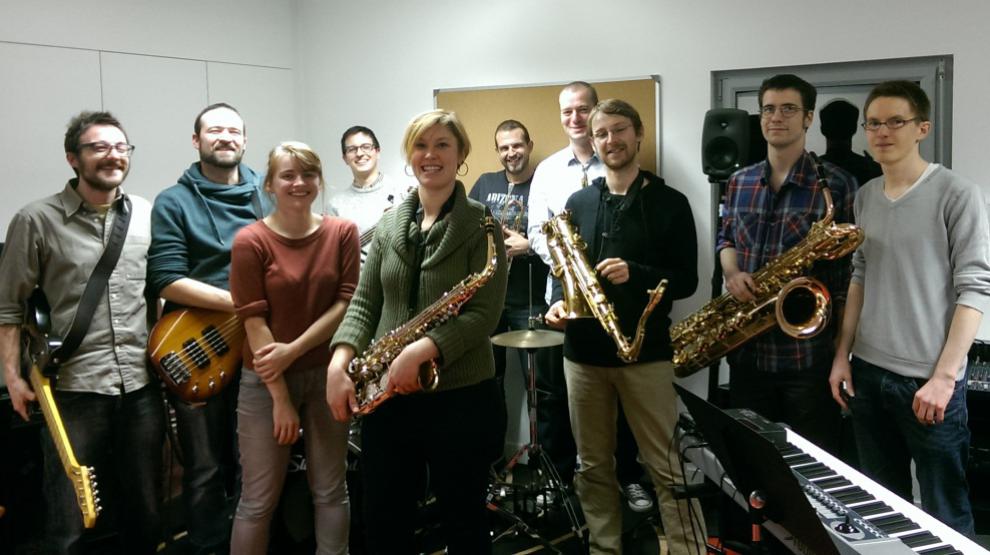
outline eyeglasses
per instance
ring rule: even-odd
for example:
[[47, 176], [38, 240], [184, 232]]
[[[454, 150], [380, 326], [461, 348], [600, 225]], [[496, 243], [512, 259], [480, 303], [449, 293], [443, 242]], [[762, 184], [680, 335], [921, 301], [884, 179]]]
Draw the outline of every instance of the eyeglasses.
[[631, 127], [631, 125], [621, 125], [615, 127], [611, 129], [599, 129], [593, 134], [593, 138], [600, 141], [608, 139], [609, 134], [615, 135], [619, 135], [623, 133]]
[[910, 122], [921, 121], [921, 117], [917, 117], [906, 119], [896, 116], [883, 121], [872, 119], [866, 121], [861, 124], [864, 130], [874, 132], [879, 130], [881, 126], [885, 126], [890, 130], [895, 130], [901, 128]]
[[761, 117], [768, 118], [772, 116], [775, 111], [779, 111], [783, 118], [789, 118], [805, 110], [801, 107], [793, 104], [784, 104], [779, 107], [771, 104], [763, 105], [760, 109], [760, 113]]
[[98, 142], [85, 143], [78, 146], [80, 149], [87, 148], [97, 155], [100, 156], [106, 156], [112, 150], [123, 156], [130, 156], [134, 150], [136, 146], [122, 142], [114, 144], [102, 141]]
[[373, 144], [369, 143], [365, 143], [360, 145], [349, 146], [344, 149], [345, 155], [356, 155], [359, 151], [365, 154], [369, 154], [377, 149]]

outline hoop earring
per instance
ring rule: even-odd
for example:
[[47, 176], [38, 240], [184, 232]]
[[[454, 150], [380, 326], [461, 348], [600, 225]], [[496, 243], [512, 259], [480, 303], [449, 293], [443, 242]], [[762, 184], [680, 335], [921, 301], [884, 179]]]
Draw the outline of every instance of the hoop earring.
[[[463, 162], [458, 166], [457, 170], [456, 175], [463, 177], [464, 176], [469, 172], [469, 168], [467, 162]], [[460, 173], [460, 171], [463, 166], [464, 170], [464, 173]]]
[[411, 168], [408, 164], [404, 166], [404, 174], [410, 177], [413, 177], [414, 175], [415, 174], [411, 173]]

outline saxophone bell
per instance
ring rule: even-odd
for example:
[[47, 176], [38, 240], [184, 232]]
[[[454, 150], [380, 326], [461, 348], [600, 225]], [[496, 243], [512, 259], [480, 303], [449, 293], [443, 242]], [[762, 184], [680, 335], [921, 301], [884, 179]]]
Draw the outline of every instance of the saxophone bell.
[[816, 278], [802, 277], [790, 281], [780, 290], [776, 298], [774, 315], [781, 330], [788, 335], [796, 339], [806, 339], [817, 335], [826, 328], [830, 319], [831, 310], [830, 295], [826, 286]]

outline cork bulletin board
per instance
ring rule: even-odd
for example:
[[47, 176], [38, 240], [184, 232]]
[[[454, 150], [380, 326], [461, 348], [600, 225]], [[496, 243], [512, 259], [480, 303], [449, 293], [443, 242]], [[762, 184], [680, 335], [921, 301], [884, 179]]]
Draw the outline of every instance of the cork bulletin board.
[[[472, 144], [472, 151], [467, 160], [469, 172], [459, 179], [470, 189], [482, 173], [502, 170], [494, 147], [494, 131], [498, 124], [507, 119], [516, 119], [526, 126], [534, 143], [532, 163], [536, 163], [569, 144], [560, 124], [558, 96], [565, 82], [550, 84], [526, 85], [464, 89], [437, 89], [434, 95], [436, 107], [455, 111], [465, 126]], [[644, 136], [639, 155], [641, 167], [657, 174], [660, 163], [659, 106], [660, 83], [658, 75], [640, 78], [609, 81], [589, 81], [595, 86], [600, 99], [619, 98], [632, 104], [639, 112], [644, 125]]]

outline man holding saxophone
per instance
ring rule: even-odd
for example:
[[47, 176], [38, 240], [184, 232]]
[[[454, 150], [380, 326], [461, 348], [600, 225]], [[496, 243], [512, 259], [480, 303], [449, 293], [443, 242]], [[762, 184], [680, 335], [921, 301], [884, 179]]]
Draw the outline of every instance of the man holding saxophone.
[[[768, 144], [768, 159], [738, 171], [729, 178], [726, 199], [726, 212], [716, 247], [722, 266], [727, 290], [739, 302], [755, 301], [756, 285], [751, 274], [800, 242], [827, 210], [814, 161], [805, 149], [806, 133], [812, 122], [817, 92], [811, 84], [796, 76], [785, 74], [767, 78], [760, 87], [759, 96], [761, 130]], [[729, 354], [731, 405], [751, 409], [774, 421], [786, 422], [802, 435], [827, 450], [835, 451], [838, 445], [839, 413], [831, 399], [828, 378], [834, 351], [835, 326], [830, 324], [826, 330], [811, 338], [795, 339], [776, 327]], [[820, 262], [812, 267], [811, 275], [823, 282], [832, 295], [833, 322], [840, 321], [850, 274], [849, 257], [832, 262]], [[839, 223], [851, 222], [856, 179], [836, 166], [825, 162], [828, 186], [834, 203], [834, 222]]]
[[[499, 124], [495, 131], [495, 150], [504, 171], [483, 173], [472, 188], [469, 197], [485, 204], [502, 226], [507, 254], [511, 259], [505, 303], [495, 335], [506, 331], [529, 329], [531, 317], [544, 314], [547, 308], [544, 295], [549, 269], [539, 256], [532, 252], [526, 235], [530, 186], [535, 169], [530, 160], [533, 144], [527, 128], [521, 122], [510, 119]], [[552, 375], [562, 375], [562, 355], [559, 347], [538, 350], [536, 355], [537, 389], [545, 394], [538, 404], [538, 434], [565, 484], [569, 484], [573, 478], [574, 460], [573, 441], [570, 434], [566, 403], [554, 403], [554, 399], [544, 399], [553, 395]], [[504, 398], [504, 379], [506, 364], [506, 348], [493, 345], [496, 376], [503, 399], [501, 420], [504, 434], [506, 422]], [[521, 368], [526, 368], [525, 351], [517, 349]]]
[[[605, 175], [571, 196], [566, 204], [573, 230], [571, 238], [544, 227], [553, 256], [555, 276], [591, 283], [575, 298], [564, 299], [560, 281], [554, 280], [554, 301], [545, 317], [552, 326], [565, 327], [564, 362], [572, 426], [581, 460], [575, 483], [590, 534], [591, 553], [621, 553], [621, 516], [619, 486], [615, 471], [616, 419], [620, 400], [644, 462], [650, 473], [660, 504], [660, 513], [672, 553], [704, 553], [705, 532], [698, 503], [674, 499], [670, 486], [681, 480], [677, 454], [670, 451], [677, 416], [668, 316], [673, 300], [688, 297], [697, 287], [697, 252], [693, 217], [687, 199], [657, 176], [639, 168], [637, 157], [644, 130], [638, 112], [625, 101], [608, 99], [595, 106], [588, 119], [595, 151], [606, 166]], [[576, 304], [596, 302], [591, 290], [600, 290], [609, 301], [608, 317], [565, 320]], [[665, 292], [651, 315], [652, 291], [666, 281]], [[587, 244], [586, 249], [562, 247], [579, 239]], [[639, 338], [628, 348], [628, 338], [645, 331], [646, 342]], [[616, 322], [620, 331], [605, 332]], [[577, 262], [558, 266], [562, 258]], [[645, 322], [637, 323], [645, 313]]]

